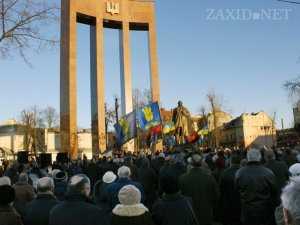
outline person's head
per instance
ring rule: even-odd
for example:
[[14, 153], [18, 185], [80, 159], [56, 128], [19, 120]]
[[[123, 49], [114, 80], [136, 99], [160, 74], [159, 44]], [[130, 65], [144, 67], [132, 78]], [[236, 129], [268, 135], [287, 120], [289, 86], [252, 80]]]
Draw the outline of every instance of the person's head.
[[123, 205], [133, 205], [140, 204], [141, 200], [141, 193], [139, 190], [139, 189], [132, 185], [126, 185], [119, 191], [118, 196], [119, 202]]
[[295, 163], [297, 164], [293, 164], [292, 167], [291, 165], [289, 169], [290, 177], [295, 177], [300, 176], [300, 163]]
[[179, 190], [178, 178], [171, 173], [163, 175], [160, 179], [160, 185], [162, 189], [165, 194], [174, 194], [180, 191]]
[[121, 178], [130, 178], [131, 174], [131, 172], [130, 168], [126, 166], [123, 166], [119, 168], [118, 171], [118, 177]]
[[183, 106], [183, 102], [182, 101], [178, 101], [178, 105], [179, 107]]
[[84, 196], [88, 197], [90, 193], [90, 180], [86, 175], [82, 174], [77, 174], [79, 175], [74, 175], [69, 181], [67, 191], [69, 195], [76, 194], [84, 195]]
[[103, 182], [108, 184], [112, 183], [116, 180], [117, 176], [111, 171], [107, 171], [109, 172], [106, 172], [103, 176], [102, 180]]
[[300, 178], [299, 176], [294, 178], [293, 178], [288, 185], [284, 188], [282, 192], [281, 197], [283, 208], [285, 224], [288, 225], [300, 225]]
[[15, 199], [15, 190], [9, 185], [4, 185], [0, 186], [0, 206], [6, 206], [12, 203]]
[[53, 178], [55, 181], [56, 182], [60, 182], [65, 181], [63, 182], [67, 181], [68, 177], [66, 173], [62, 171], [60, 171], [60, 170], [56, 172]]
[[266, 150], [264, 154], [265, 161], [267, 162], [273, 160], [277, 159], [276, 158], [276, 156], [273, 150]]
[[37, 189], [38, 193], [42, 194], [45, 193], [52, 193], [54, 190], [54, 182], [52, 178], [48, 177], [42, 177], [44, 178], [40, 178], [37, 183]]
[[261, 152], [257, 149], [254, 148], [250, 149], [247, 153], [247, 161], [250, 162], [260, 162], [262, 157], [261, 154]]
[[22, 183], [26, 183], [27, 185], [28, 181], [28, 175], [26, 173], [22, 173], [19, 175], [18, 182]]
[[9, 177], [5, 176], [1, 177], [0, 178], [0, 186], [7, 185], [11, 186], [11, 181]]
[[199, 154], [195, 154], [193, 155], [192, 156], [190, 161], [192, 166], [193, 167], [201, 167], [202, 163], [202, 158]]
[[231, 165], [240, 165], [241, 162], [241, 158], [239, 154], [235, 153], [234, 152], [231, 156], [230, 161]]

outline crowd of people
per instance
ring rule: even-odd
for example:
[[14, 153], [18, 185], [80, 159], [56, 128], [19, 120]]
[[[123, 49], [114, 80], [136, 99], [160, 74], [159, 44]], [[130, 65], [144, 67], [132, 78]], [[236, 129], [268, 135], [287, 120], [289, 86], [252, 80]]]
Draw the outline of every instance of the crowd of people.
[[16, 162], [4, 163], [0, 171], [0, 225], [175, 225], [211, 225], [215, 224], [232, 225], [300, 225], [300, 153], [290, 150], [279, 150], [253, 148], [248, 150], [215, 150], [207, 149], [203, 151], [189, 152], [182, 151], [174, 153], [141, 154], [137, 155], [127, 154], [121, 157], [105, 157], [89, 160], [85, 159], [66, 162], [54, 162], [50, 167], [40, 168], [34, 160], [28, 164], [20, 164]]

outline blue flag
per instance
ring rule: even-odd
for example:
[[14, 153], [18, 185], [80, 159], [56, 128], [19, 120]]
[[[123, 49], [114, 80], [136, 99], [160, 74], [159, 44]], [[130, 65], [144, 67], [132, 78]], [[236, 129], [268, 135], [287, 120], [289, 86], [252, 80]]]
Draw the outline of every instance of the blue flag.
[[162, 123], [161, 119], [159, 106], [157, 102], [153, 103], [152, 103], [142, 108], [137, 111], [137, 121], [139, 128], [143, 129], [144, 130], [148, 130], [153, 127], [160, 125]]
[[136, 119], [136, 115], [135, 111], [134, 111], [121, 118], [114, 126], [116, 133], [117, 144], [122, 145], [129, 141], [137, 136]]

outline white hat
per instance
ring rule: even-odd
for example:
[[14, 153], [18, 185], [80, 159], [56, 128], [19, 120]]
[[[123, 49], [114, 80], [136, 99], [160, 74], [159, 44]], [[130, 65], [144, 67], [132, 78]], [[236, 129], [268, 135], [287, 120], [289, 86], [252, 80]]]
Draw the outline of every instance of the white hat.
[[141, 200], [141, 192], [135, 186], [131, 185], [126, 185], [119, 191], [118, 198], [121, 204], [124, 205], [133, 205], [140, 204]]
[[300, 163], [295, 163], [297, 164], [293, 164], [289, 169], [289, 170], [291, 177], [293, 177], [300, 176]]
[[102, 180], [104, 183], [108, 183], [108, 184], [113, 182], [115, 181], [117, 177], [112, 171], [110, 171], [106, 172], [103, 176]]

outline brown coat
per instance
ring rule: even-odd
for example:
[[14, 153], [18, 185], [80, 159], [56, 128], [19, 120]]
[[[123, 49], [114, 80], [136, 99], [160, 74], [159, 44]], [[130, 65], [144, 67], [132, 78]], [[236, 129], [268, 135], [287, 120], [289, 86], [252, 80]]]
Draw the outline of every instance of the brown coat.
[[14, 202], [14, 206], [17, 211], [21, 216], [22, 218], [25, 216], [26, 204], [30, 202], [34, 199], [35, 195], [35, 194], [34, 190], [32, 186], [28, 184], [18, 183], [17, 182], [14, 186], [16, 197]]
[[0, 224], [3, 225], [23, 225], [22, 221], [20, 216], [12, 206], [0, 206]]

